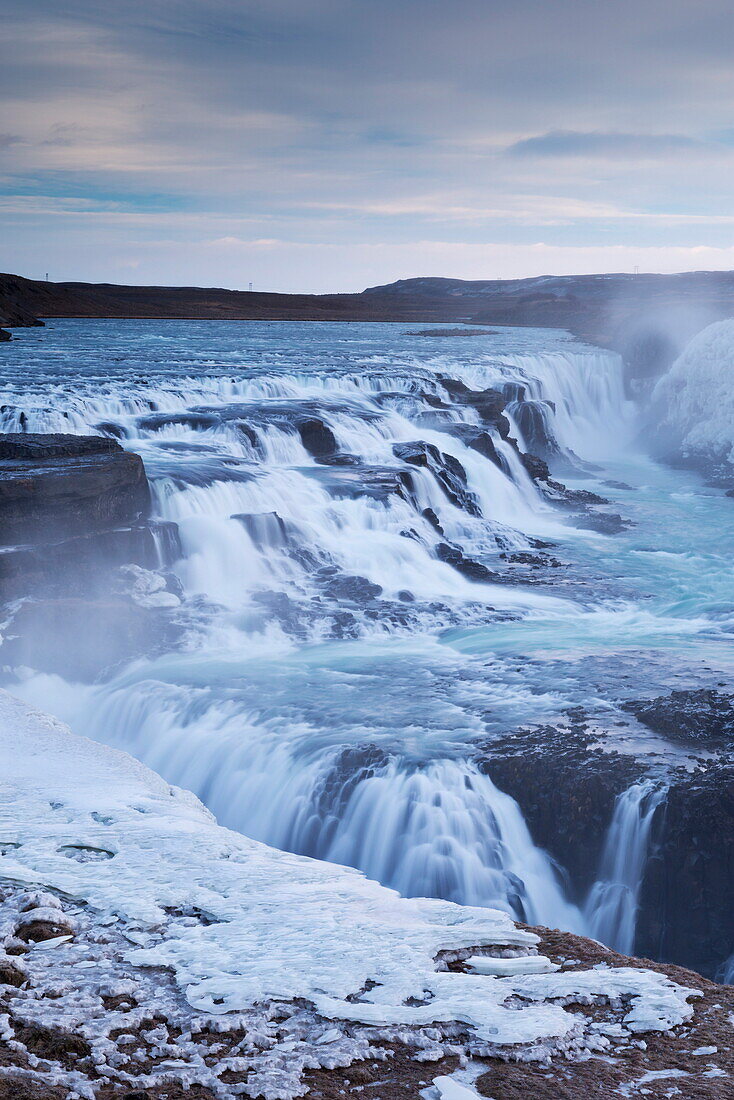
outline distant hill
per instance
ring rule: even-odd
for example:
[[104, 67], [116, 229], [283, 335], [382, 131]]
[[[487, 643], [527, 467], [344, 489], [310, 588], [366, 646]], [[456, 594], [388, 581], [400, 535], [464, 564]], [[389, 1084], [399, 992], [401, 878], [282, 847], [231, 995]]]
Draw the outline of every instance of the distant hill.
[[622, 351], [645, 368], [645, 361], [670, 357], [692, 334], [714, 320], [734, 316], [734, 272], [696, 272], [670, 275], [616, 274], [579, 276], [544, 276], [530, 279], [469, 281], [428, 277], [407, 279], [352, 294], [305, 295], [237, 291], [220, 288], [178, 287], [148, 287], [70, 282], [58, 283], [30, 280], [11, 274], [0, 275], [0, 326], [13, 327], [37, 323], [35, 318], [60, 317], [268, 320], [379, 321], [418, 323], [460, 322], [473, 324], [531, 326], [565, 328], [581, 338]]

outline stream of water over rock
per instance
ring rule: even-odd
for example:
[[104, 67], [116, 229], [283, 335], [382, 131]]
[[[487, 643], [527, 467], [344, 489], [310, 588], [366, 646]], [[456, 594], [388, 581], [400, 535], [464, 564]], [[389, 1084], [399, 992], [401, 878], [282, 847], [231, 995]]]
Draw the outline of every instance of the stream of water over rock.
[[[617, 802], [595, 886], [587, 899], [572, 898], [563, 872], [529, 830], [518, 805], [477, 762], [477, 747], [522, 727], [552, 722], [577, 706], [598, 718], [618, 752], [662, 754], [619, 710], [620, 701], [731, 675], [733, 508], [694, 474], [666, 469], [645, 456], [637, 439], [638, 411], [625, 396], [621, 359], [550, 330], [498, 329], [470, 339], [420, 335], [404, 324], [62, 321], [7, 345], [2, 430], [110, 434], [144, 457], [157, 518], [177, 525], [178, 539], [160, 547], [161, 567], [176, 578], [169, 610], [182, 629], [179, 645], [134, 660], [91, 685], [28, 668], [11, 673], [10, 689], [70, 722], [77, 731], [126, 750], [205, 801], [221, 823], [284, 849], [352, 865], [401, 892], [502, 908], [527, 921], [589, 933], [630, 951], [653, 814], [664, 799], [664, 776], [632, 786]], [[533, 474], [521, 455], [540, 446], [566, 487], [602, 495], [625, 523], [613, 535]], [[489, 390], [503, 393], [509, 437], [471, 396]]]

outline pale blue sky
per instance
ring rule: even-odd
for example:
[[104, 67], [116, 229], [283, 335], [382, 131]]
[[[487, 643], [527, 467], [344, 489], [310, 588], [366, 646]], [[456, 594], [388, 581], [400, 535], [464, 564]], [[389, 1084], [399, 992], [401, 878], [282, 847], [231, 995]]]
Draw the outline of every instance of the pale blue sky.
[[734, 268], [734, 6], [730, 0], [338, 0], [96, 0], [26, 0], [25, 6], [0, 0], [0, 268], [34, 277], [244, 287], [279, 290], [353, 290], [413, 274], [485, 278], [594, 271]]

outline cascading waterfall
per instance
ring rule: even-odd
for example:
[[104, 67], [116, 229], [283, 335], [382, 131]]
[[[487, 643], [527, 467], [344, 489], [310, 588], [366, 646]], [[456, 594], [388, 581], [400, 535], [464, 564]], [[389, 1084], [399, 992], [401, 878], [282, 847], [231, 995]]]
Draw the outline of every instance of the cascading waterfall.
[[584, 914], [590, 935], [624, 954], [631, 954], [634, 948], [636, 920], [640, 891], [648, 855], [650, 833], [657, 808], [665, 798], [665, 789], [650, 779], [631, 786], [617, 798], [603, 853], [597, 881], [592, 888], [584, 909]]
[[[105, 683], [83, 688], [27, 678], [24, 691], [90, 735], [132, 752], [166, 777], [198, 794], [222, 823], [281, 847], [358, 867], [405, 894], [424, 894], [506, 909], [524, 920], [593, 933], [623, 949], [632, 948], [636, 900], [657, 792], [643, 785], [620, 798], [611, 827], [599, 887], [583, 913], [568, 901], [554, 863], [533, 841], [517, 804], [470, 761], [470, 747], [486, 730], [476, 708], [492, 687], [433, 638], [445, 627], [544, 614], [578, 616], [574, 604], [528, 587], [471, 580], [435, 549], [442, 541], [483, 562], [570, 532], [525, 468], [518, 450], [468, 404], [456, 407], [443, 381], [448, 376], [474, 389], [513, 387], [517, 400], [537, 402], [560, 447], [592, 459], [630, 433], [619, 358], [557, 337], [558, 351], [544, 351], [549, 335], [503, 334], [492, 354], [406, 353], [403, 344], [387, 355], [342, 346], [338, 356], [329, 341], [307, 353], [296, 338], [286, 352], [272, 352], [273, 333], [258, 336], [247, 356], [225, 341], [220, 365], [210, 361], [209, 329], [193, 330], [202, 345], [198, 370], [163, 351], [156, 367], [137, 349], [117, 379], [102, 371], [79, 383], [75, 375], [5, 387], [1, 430], [99, 432], [116, 436], [144, 457], [159, 518], [177, 524], [181, 551], [173, 565], [195, 623], [183, 652], [140, 662]], [[511, 677], [499, 704], [524, 718], [563, 696], [521, 689]], [[439, 459], [409, 464], [396, 456], [395, 446], [418, 440], [434, 450]], [[456, 424], [485, 431], [500, 462], [465, 443]]]

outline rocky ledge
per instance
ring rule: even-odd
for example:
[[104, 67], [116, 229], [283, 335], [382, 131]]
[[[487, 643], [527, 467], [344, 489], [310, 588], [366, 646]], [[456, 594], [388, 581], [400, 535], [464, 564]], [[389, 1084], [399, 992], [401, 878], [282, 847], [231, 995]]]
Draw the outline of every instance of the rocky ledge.
[[46, 541], [98, 531], [137, 520], [148, 514], [150, 498], [148, 485], [141, 457], [123, 449], [116, 441], [100, 437], [67, 435], [38, 435], [29, 433], [0, 435], [0, 541], [5, 546], [22, 542]]
[[0, 692], [0, 749], [5, 763], [0, 784], [0, 1097], [16, 1100], [223, 1100], [243, 1096], [280, 1100], [370, 1095], [388, 1100], [457, 1100], [628, 1096], [710, 1098], [731, 1095], [734, 1060], [730, 1040], [734, 990], [675, 967], [620, 956], [589, 940], [514, 923], [502, 913], [427, 899], [402, 899], [354, 871], [276, 851], [219, 827], [193, 796], [170, 786], [130, 757], [76, 736], [58, 723]]
[[581, 710], [570, 711], [563, 722], [524, 730], [477, 746], [476, 763], [499, 788], [516, 799], [533, 836], [563, 869], [567, 890], [576, 904], [583, 905], [595, 883], [603, 874], [604, 851], [616, 812], [633, 791], [657, 790], [653, 805], [641, 797], [640, 806], [649, 805], [651, 817], [639, 893], [635, 941], [636, 951], [686, 966], [711, 976], [734, 969], [734, 696], [720, 690], [695, 688], [648, 699], [622, 701], [613, 721], [592, 718]]

